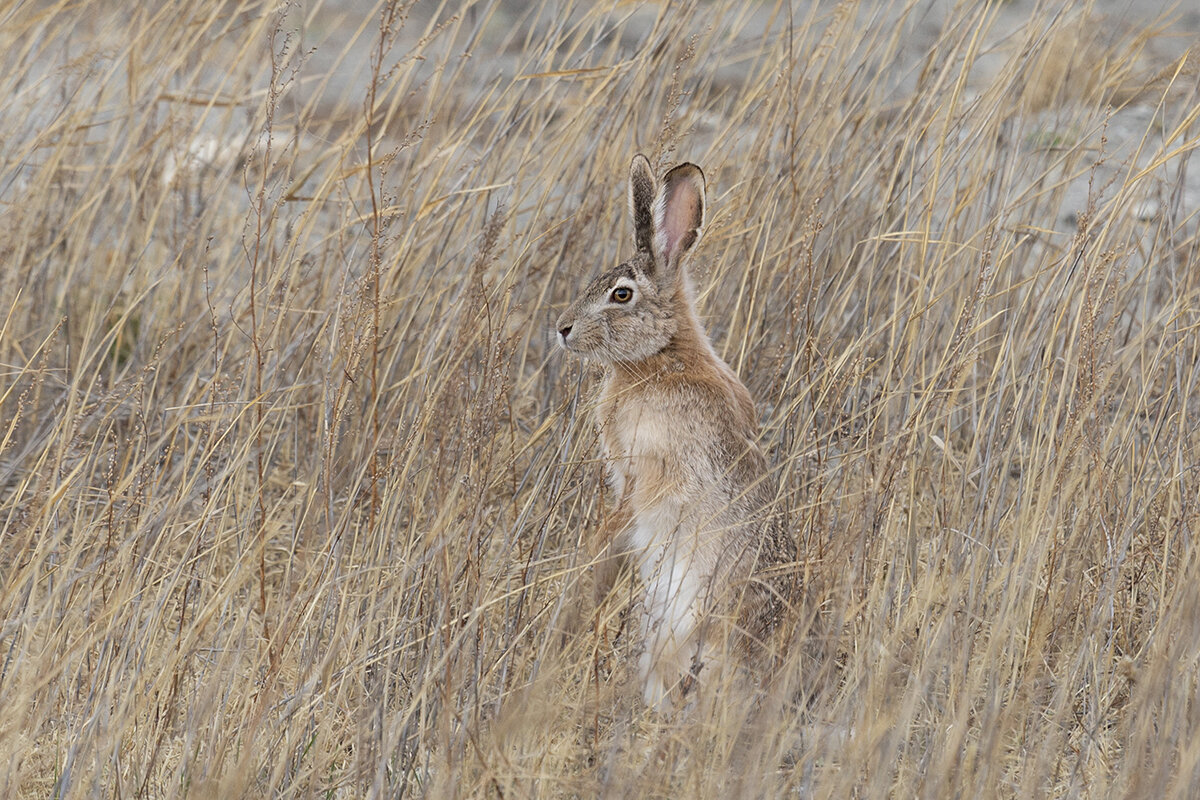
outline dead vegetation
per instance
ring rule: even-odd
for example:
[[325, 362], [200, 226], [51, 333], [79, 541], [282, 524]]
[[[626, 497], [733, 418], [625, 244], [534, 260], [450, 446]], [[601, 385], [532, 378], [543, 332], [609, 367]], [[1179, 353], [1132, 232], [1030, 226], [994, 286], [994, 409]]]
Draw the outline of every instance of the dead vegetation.
[[[1187, 170], [1200, 133], [1196, 54], [1177, 62], [1147, 62], [1142, 31], [1102, 42], [1081, 14], [1037, 12], [1002, 37], [995, 4], [966, 4], [933, 23], [922, 4], [753, 5], [740, 2], [389, 5], [366, 13], [236, 1], [145, 4], [20, 3], [2, 13], [0, 307], [0, 792], [4, 797], [613, 796], [676, 797], [1187, 797], [1200, 779], [1198, 738], [1200, 418], [1200, 189]], [[629, 251], [623, 199], [625, 168], [634, 151], [705, 165], [714, 217], [700, 252], [701, 303], [720, 349], [758, 398], [780, 501], [801, 544], [806, 597], [777, 686], [757, 702], [737, 693], [674, 721], [644, 712], [631, 685], [627, 583], [595, 611], [569, 607], [590, 575], [583, 547], [606, 509], [587, 411], [594, 375], [550, 346], [549, 323], [585, 278]], [[333, 46], [322, 25], [362, 32]], [[566, 618], [581, 612], [584, 632], [564, 640]]]

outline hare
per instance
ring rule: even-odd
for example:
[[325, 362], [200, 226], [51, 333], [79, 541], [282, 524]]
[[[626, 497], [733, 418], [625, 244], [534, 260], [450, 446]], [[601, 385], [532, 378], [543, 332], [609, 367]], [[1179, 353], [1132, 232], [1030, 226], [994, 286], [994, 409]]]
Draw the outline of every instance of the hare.
[[613, 552], [633, 564], [644, 587], [643, 651], [639, 663], [645, 701], [650, 707], [664, 709], [675, 686], [683, 692], [712, 673], [700, 673], [708, 665], [722, 669], [729, 651], [752, 657], [778, 624], [788, 597], [787, 565], [795, 561], [794, 541], [767, 512], [772, 496], [765, 459], [757, 445], [758, 427], [753, 399], [731, 368], [716, 354], [698, 318], [686, 262], [701, 237], [705, 219], [705, 181], [701, 168], [688, 162], [675, 166], [657, 184], [648, 159], [638, 154], [630, 167], [629, 198], [636, 250], [634, 257], [597, 277], [557, 321], [558, 341], [566, 351], [606, 365], [595, 412], [610, 488], [615, 498]]

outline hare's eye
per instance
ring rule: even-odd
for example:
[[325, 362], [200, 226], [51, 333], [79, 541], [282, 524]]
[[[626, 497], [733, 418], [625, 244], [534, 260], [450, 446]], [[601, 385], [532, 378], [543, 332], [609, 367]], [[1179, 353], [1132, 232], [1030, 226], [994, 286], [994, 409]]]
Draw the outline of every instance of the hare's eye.
[[623, 286], [618, 286], [612, 290], [610, 297], [615, 303], [627, 303], [633, 298], [633, 291], [629, 287]]

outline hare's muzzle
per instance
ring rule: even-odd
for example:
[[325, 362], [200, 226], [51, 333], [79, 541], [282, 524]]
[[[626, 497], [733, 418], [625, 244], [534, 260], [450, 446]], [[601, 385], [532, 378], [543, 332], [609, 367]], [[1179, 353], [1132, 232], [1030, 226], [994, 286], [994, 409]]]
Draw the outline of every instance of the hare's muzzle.
[[572, 331], [573, 325], [569, 323], [564, 324], [561, 321], [558, 327], [559, 344], [565, 349], [569, 349], [568, 344], [569, 337]]

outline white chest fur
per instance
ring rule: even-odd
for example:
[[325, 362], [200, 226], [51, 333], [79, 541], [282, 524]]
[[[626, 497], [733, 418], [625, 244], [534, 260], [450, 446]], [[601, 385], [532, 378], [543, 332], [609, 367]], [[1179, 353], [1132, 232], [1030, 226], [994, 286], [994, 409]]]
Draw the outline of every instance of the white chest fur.
[[610, 487], [629, 515], [630, 525], [623, 535], [624, 543], [638, 563], [683, 557], [690, 561], [697, 534], [698, 507], [705, 504], [697, 495], [705, 490], [703, 478], [708, 471], [696, 445], [695, 438], [703, 435], [694, 422], [686, 422], [665, 398], [655, 393], [644, 393], [631, 397], [614, 397], [607, 388], [601, 399], [599, 422]]

